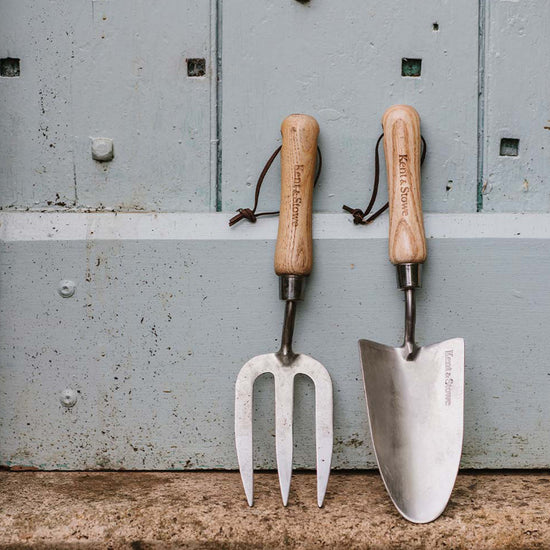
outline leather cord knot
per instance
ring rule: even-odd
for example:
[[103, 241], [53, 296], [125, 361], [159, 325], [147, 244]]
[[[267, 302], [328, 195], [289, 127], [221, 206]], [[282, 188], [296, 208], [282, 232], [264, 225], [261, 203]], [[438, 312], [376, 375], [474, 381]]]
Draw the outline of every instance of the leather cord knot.
[[[252, 209], [248, 208], [240, 208], [236, 211], [239, 213], [232, 217], [229, 222], [230, 227], [242, 220], [245, 219], [252, 223], [256, 222], [258, 217], [270, 215], [275, 215], [279, 214], [279, 211], [256, 213], [261, 187], [265, 177], [270, 167], [281, 150], [282, 146], [279, 146], [267, 161], [259, 177], [256, 185], [254, 205]], [[321, 173], [322, 167], [322, 156], [319, 147], [317, 147], [318, 162], [317, 163], [317, 170], [314, 182], [314, 186], [316, 185]]]
[[[373, 208], [376, 200], [379, 186], [380, 169], [379, 154], [379, 146], [384, 134], [381, 134], [376, 142], [375, 151], [375, 171], [373, 189], [369, 203], [365, 210], [358, 209], [343, 205], [343, 209], [350, 213], [353, 217], [354, 224], [359, 225], [365, 225], [369, 224], [379, 217], [383, 212], [389, 208], [389, 204], [388, 202], [366, 219], [365, 218], [369, 215]], [[425, 139], [421, 137], [423, 148], [422, 147], [421, 164], [423, 164], [427, 150]]]
[[343, 209], [352, 214], [353, 218], [355, 224], [363, 224], [365, 223], [363, 219], [364, 218], [366, 214], [360, 209], [356, 208], [354, 209], [348, 206], [344, 205]]
[[249, 222], [254, 223], [257, 221], [257, 217], [253, 211], [249, 208], [240, 208], [237, 210], [238, 214], [231, 218], [229, 222], [229, 226], [232, 226], [238, 222], [243, 219], [247, 219]]

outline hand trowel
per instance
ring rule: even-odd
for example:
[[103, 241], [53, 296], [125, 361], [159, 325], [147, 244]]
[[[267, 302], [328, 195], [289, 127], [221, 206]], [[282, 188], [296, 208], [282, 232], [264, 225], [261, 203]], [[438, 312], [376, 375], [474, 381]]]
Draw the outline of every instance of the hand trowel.
[[421, 264], [426, 260], [426, 246], [421, 205], [420, 182], [421, 137], [419, 115], [413, 107], [397, 105], [388, 109], [383, 115], [384, 145], [387, 170], [390, 215], [389, 232], [389, 256], [397, 271], [398, 286], [405, 292], [405, 335], [402, 347], [392, 347], [368, 340], [360, 340], [359, 344], [371, 434], [379, 469], [388, 493], [400, 513], [411, 522], [425, 523], [435, 520], [445, 509], [454, 485], [461, 455], [463, 431], [464, 344], [463, 338], [455, 338], [427, 346], [418, 346], [415, 341], [415, 289], [420, 287]]

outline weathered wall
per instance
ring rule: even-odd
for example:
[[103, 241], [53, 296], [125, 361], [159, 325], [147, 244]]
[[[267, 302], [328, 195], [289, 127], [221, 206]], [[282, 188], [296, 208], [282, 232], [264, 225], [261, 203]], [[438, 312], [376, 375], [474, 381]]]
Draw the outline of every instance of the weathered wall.
[[[242, 2], [223, 2], [223, 93], [222, 144], [223, 150], [222, 197], [224, 209], [233, 210], [250, 202], [251, 190], [245, 183], [252, 184], [259, 169], [275, 147], [281, 119], [291, 112], [305, 112], [316, 117], [321, 126], [320, 141], [326, 163], [315, 199], [316, 210], [340, 212], [343, 203], [364, 208], [374, 171], [374, 147], [381, 130], [381, 115], [393, 103], [408, 103], [417, 106], [423, 121], [422, 129], [430, 151], [423, 170], [424, 200], [426, 210], [441, 212], [471, 212], [476, 210], [477, 116], [477, 1], [455, 2], [426, 1], [421, 8], [407, 13], [406, 22], [396, 17], [401, 0], [371, 3], [363, 0], [348, 0], [344, 3], [314, 0], [305, 5], [295, 2], [252, 2], [247, 8], [247, 16], [242, 18]], [[402, 77], [402, 58], [422, 59], [420, 77]], [[278, 194], [277, 184], [267, 186], [261, 200], [268, 210], [276, 209]], [[385, 200], [386, 194], [383, 188], [380, 199]], [[271, 182], [278, 181], [274, 172]]]
[[[0, 351], [0, 459], [3, 464], [58, 468], [236, 468], [233, 438], [233, 386], [239, 369], [250, 357], [278, 349], [283, 310], [272, 265], [277, 220], [229, 230], [226, 215], [142, 214], [20, 214], [0, 215], [3, 243], [0, 256]], [[425, 344], [463, 335], [466, 342], [466, 416], [463, 466], [470, 467], [549, 467], [550, 420], [547, 330], [550, 295], [546, 289], [550, 254], [550, 226], [548, 216], [472, 215], [430, 215], [426, 219], [430, 258], [424, 271], [424, 289], [418, 293], [418, 340]], [[403, 296], [395, 287], [394, 269], [387, 259], [387, 218], [363, 232], [341, 215], [320, 214], [315, 217], [315, 267], [298, 314], [295, 349], [312, 355], [330, 369], [335, 391], [335, 468], [373, 467], [357, 348], [361, 336], [397, 345], [403, 337]], [[258, 467], [274, 467], [273, 387], [265, 378], [256, 385], [256, 454]], [[303, 468], [314, 464], [312, 385], [302, 378], [296, 388], [295, 464]], [[77, 289], [71, 298], [62, 298], [58, 292], [59, 280], [74, 280]], [[65, 387], [77, 392], [78, 402], [68, 410], [59, 401]]]
[[[20, 77], [0, 77], [1, 96], [0, 129], [4, 146], [0, 149], [0, 203], [4, 208], [27, 209], [62, 208], [164, 211], [208, 211], [215, 196], [211, 189], [216, 170], [211, 174], [211, 137], [215, 141], [215, 113], [210, 113], [216, 99], [211, 97], [211, 83], [215, 73], [211, 61], [211, 6], [205, 0], [165, 0], [153, 4], [139, 0], [108, 0], [43, 2], [8, 0], [2, 2], [0, 22], [0, 57], [20, 58]], [[100, 163], [91, 158], [91, 137], [113, 138], [115, 154], [113, 162]], [[186, 58], [205, 58], [207, 72], [201, 77], [188, 77]]]
[[[361, 336], [395, 343], [401, 339], [402, 308], [386, 256], [386, 220], [369, 227], [354, 227], [340, 205], [364, 206], [370, 192], [381, 114], [388, 105], [404, 101], [418, 108], [429, 151], [423, 170], [423, 198], [431, 234], [425, 286], [419, 305], [419, 340], [428, 343], [459, 334], [467, 340], [465, 467], [540, 467], [549, 465], [550, 377], [547, 368], [549, 214], [514, 216], [522, 211], [550, 212], [549, 172], [550, 106], [546, 27], [550, 17], [550, 4], [544, 0], [427, 1], [413, 10], [401, 0], [378, 2], [191, 0], [164, 0], [150, 4], [141, 0], [31, 1], [2, 0], [0, 14], [0, 208], [0, 312], [0, 464], [60, 468], [185, 468], [234, 467], [232, 390], [237, 370], [250, 356], [276, 348], [282, 313], [271, 265], [276, 219], [228, 229], [225, 222], [237, 207], [252, 205], [255, 179], [279, 140], [280, 120], [290, 112], [308, 112], [320, 121], [324, 168], [315, 196], [316, 265], [298, 321], [297, 347], [325, 363], [335, 379], [336, 467], [373, 466], [355, 341]], [[296, 466], [313, 465], [311, 387], [302, 379], [297, 387]], [[257, 387], [257, 465], [273, 467], [272, 394], [268, 380]], [[277, 208], [279, 168], [276, 162], [262, 192], [261, 209]], [[91, 140], [98, 136], [114, 141], [114, 160], [100, 163], [92, 158]], [[422, 60], [419, 76], [402, 76], [402, 58]], [[77, 392], [78, 404], [67, 410], [58, 398], [65, 387]], [[63, 278], [76, 282], [75, 296], [62, 299], [57, 288]], [[129, 216], [100, 213], [105, 210], [143, 212]], [[204, 60], [204, 68], [191, 65], [189, 59]]]
[[[430, 0], [401, 20], [402, 0], [377, 3], [349, 0], [340, 5], [326, 0], [245, 3], [237, 1], [164, 0], [153, 5], [142, 1], [104, 0], [41, 2], [4, 0], [0, 21], [0, 58], [20, 58], [20, 76], [1, 78], [0, 132], [6, 137], [0, 152], [0, 206], [12, 209], [84, 209], [182, 211], [232, 210], [250, 202], [254, 180], [279, 139], [280, 120], [290, 112], [303, 111], [318, 117], [326, 166], [315, 199], [316, 211], [340, 211], [342, 203], [364, 204], [373, 173], [373, 147], [380, 130], [380, 115], [390, 103], [413, 103], [421, 114], [429, 151], [423, 172], [425, 210], [438, 212], [505, 211], [550, 211], [550, 195], [544, 182], [548, 174], [550, 62], [547, 55], [545, 26], [550, 19], [550, 4], [544, 0], [469, 0], [461, 2]], [[104, 164], [92, 160], [90, 137], [113, 138], [116, 158]], [[262, 196], [267, 209], [275, 208], [278, 197], [276, 167]], [[402, 76], [402, 58], [421, 59], [420, 76]], [[501, 155], [501, 138], [519, 140], [517, 156]], [[204, 59], [204, 75], [188, 76], [187, 59]]]
[[[483, 168], [483, 210], [507, 212], [534, 211], [550, 211], [550, 94], [550, 66], [548, 30], [550, 23], [550, 4], [545, 0], [511, 2], [502, 0], [487, 2], [486, 33], [484, 48], [484, 74], [485, 88], [483, 100], [484, 113]], [[517, 151], [513, 148], [501, 155], [501, 139], [517, 139]]]

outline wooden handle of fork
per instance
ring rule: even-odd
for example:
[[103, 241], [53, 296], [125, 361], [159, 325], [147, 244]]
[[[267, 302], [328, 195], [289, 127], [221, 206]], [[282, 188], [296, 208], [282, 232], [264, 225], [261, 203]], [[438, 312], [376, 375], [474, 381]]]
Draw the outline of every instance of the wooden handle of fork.
[[282, 138], [281, 161], [281, 199], [278, 232], [275, 255], [275, 271], [277, 275], [308, 275], [312, 268], [312, 201], [317, 152], [317, 139], [319, 131], [319, 125], [313, 117], [301, 114], [292, 114], [284, 120], [281, 127]]
[[423, 221], [420, 186], [421, 182], [420, 174], [421, 154], [420, 118], [415, 108], [405, 105], [395, 105], [386, 110], [382, 119], [384, 134], [384, 147], [387, 169], [390, 223], [389, 234], [389, 251], [390, 259], [393, 264], [414, 263], [424, 263], [427, 254]]

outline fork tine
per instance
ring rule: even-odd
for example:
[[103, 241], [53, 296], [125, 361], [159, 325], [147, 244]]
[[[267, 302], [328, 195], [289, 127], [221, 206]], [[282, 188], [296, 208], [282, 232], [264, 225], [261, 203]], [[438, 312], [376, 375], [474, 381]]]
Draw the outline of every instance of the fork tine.
[[333, 395], [331, 379], [325, 368], [318, 370], [313, 378], [315, 386], [316, 416], [317, 479], [317, 496], [318, 506], [322, 508], [326, 491], [330, 473], [333, 443]]
[[315, 386], [316, 445], [317, 485], [317, 496], [318, 506], [322, 507], [330, 474], [333, 443], [333, 390], [330, 375], [326, 368], [320, 363], [309, 356], [301, 362], [298, 371], [311, 379]]
[[280, 370], [275, 373], [275, 393], [276, 451], [278, 474], [282, 498], [284, 506], [287, 506], [289, 494], [292, 471], [293, 445], [293, 395], [294, 373], [290, 370]]
[[257, 374], [251, 364], [245, 364], [240, 371], [236, 381], [235, 390], [235, 436], [237, 456], [241, 478], [249, 506], [253, 506], [253, 440], [252, 436], [253, 410], [253, 385]]

